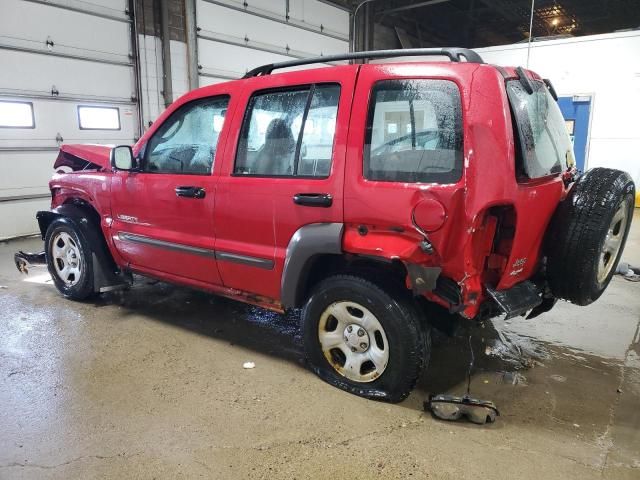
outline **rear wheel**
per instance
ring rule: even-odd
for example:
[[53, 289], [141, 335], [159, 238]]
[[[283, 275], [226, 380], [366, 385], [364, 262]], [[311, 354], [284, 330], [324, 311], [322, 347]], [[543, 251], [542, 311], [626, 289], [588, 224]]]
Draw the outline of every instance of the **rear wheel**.
[[418, 312], [409, 295], [393, 294], [360, 277], [341, 275], [328, 278], [319, 284], [303, 309], [303, 333], [306, 355], [311, 368], [323, 379], [334, 386], [363, 397], [392, 402], [398, 402], [406, 398], [414, 386], [427, 360], [430, 343], [429, 331], [420, 324]]
[[550, 287], [554, 295], [579, 305], [588, 305], [600, 297], [610, 282], [623, 251], [632, 218], [635, 193], [634, 184], [628, 173], [617, 170], [602, 168], [595, 168], [587, 172], [572, 189], [567, 198], [559, 206], [551, 223], [547, 249], [547, 275]]
[[94, 295], [93, 277], [92, 252], [83, 234], [73, 221], [67, 218], [62, 217], [54, 220], [48, 227], [45, 237], [46, 256], [48, 269], [56, 288], [66, 297], [76, 300], [82, 300]]

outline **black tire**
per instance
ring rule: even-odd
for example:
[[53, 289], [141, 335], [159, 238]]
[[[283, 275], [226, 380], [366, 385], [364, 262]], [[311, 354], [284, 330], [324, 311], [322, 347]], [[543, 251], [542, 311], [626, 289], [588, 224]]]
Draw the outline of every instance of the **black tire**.
[[[47, 230], [45, 237], [45, 251], [48, 269], [55, 286], [62, 295], [73, 300], [84, 300], [94, 295], [94, 284], [92, 250], [82, 231], [71, 218], [59, 217], [52, 221]], [[53, 255], [54, 242], [66, 234], [70, 237], [69, 243], [80, 253], [76, 257], [80, 273], [77, 278], [72, 277], [71, 283], [66, 281], [60, 276], [60, 267], [65, 265], [63, 259], [61, 264]]]
[[[594, 168], [583, 175], [573, 187], [565, 200], [558, 206], [551, 223], [546, 243], [547, 257], [547, 278], [552, 292], [555, 296], [583, 306], [588, 305], [600, 297], [610, 282], [623, 251], [633, 214], [635, 191], [634, 183], [629, 175], [622, 171], [604, 168]], [[603, 254], [610, 229], [613, 233], [617, 230], [621, 242], [616, 253]], [[619, 211], [626, 215], [623, 220], [614, 220]], [[604, 267], [600, 268], [601, 253]]]
[[[410, 295], [400, 291], [392, 293], [393, 289], [380, 287], [360, 277], [345, 275], [337, 275], [324, 280], [317, 285], [302, 311], [303, 339], [307, 361], [313, 371], [325, 381], [350, 393], [367, 398], [395, 403], [404, 400], [410, 393], [427, 363], [430, 350], [430, 332], [428, 327], [421, 325], [419, 312]], [[365, 382], [353, 381], [337, 371], [328, 360], [323, 352], [319, 338], [319, 327], [322, 314], [330, 307], [338, 302], [354, 302], [368, 309], [382, 326], [388, 345], [388, 360], [382, 373], [373, 380]]]

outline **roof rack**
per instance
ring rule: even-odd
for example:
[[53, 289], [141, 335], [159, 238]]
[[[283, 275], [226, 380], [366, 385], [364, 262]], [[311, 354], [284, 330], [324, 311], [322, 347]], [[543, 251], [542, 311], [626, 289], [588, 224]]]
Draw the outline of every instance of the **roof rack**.
[[268, 64], [255, 68], [247, 72], [242, 78], [248, 78], [270, 74], [273, 70], [297, 66], [338, 61], [362, 59], [387, 58], [410, 56], [446, 56], [453, 62], [459, 62], [463, 61], [474, 63], [484, 63], [480, 55], [471, 49], [461, 48], [417, 48], [413, 49], [401, 49], [354, 52], [344, 54], [330, 55], [304, 59], [287, 61]]

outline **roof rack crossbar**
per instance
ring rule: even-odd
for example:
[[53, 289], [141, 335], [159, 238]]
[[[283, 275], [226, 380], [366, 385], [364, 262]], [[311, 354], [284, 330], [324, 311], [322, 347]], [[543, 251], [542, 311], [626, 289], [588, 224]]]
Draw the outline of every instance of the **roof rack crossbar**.
[[248, 71], [242, 78], [248, 78], [270, 74], [273, 70], [297, 66], [348, 60], [401, 57], [408, 56], [446, 56], [453, 62], [459, 62], [463, 61], [474, 63], [484, 63], [480, 55], [471, 49], [461, 48], [417, 48], [413, 49], [401, 49], [354, 52], [343, 54], [330, 55], [304, 59], [279, 62], [263, 65]]

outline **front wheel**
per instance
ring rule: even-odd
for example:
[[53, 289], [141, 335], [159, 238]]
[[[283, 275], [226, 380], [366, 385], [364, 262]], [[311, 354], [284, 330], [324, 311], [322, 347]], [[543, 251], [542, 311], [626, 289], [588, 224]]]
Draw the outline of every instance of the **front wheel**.
[[313, 370], [328, 383], [354, 394], [367, 398], [395, 402], [405, 399], [413, 388], [427, 360], [430, 346], [429, 330], [421, 325], [418, 313], [410, 297], [401, 293], [391, 294], [378, 286], [360, 277], [340, 275], [325, 279], [316, 288], [304, 307], [302, 315], [304, 345], [308, 362]]
[[70, 219], [63, 217], [55, 219], [49, 226], [45, 236], [46, 259], [49, 272], [56, 287], [64, 296], [76, 300], [84, 300], [94, 294], [92, 252], [87, 241], [79, 227]]

